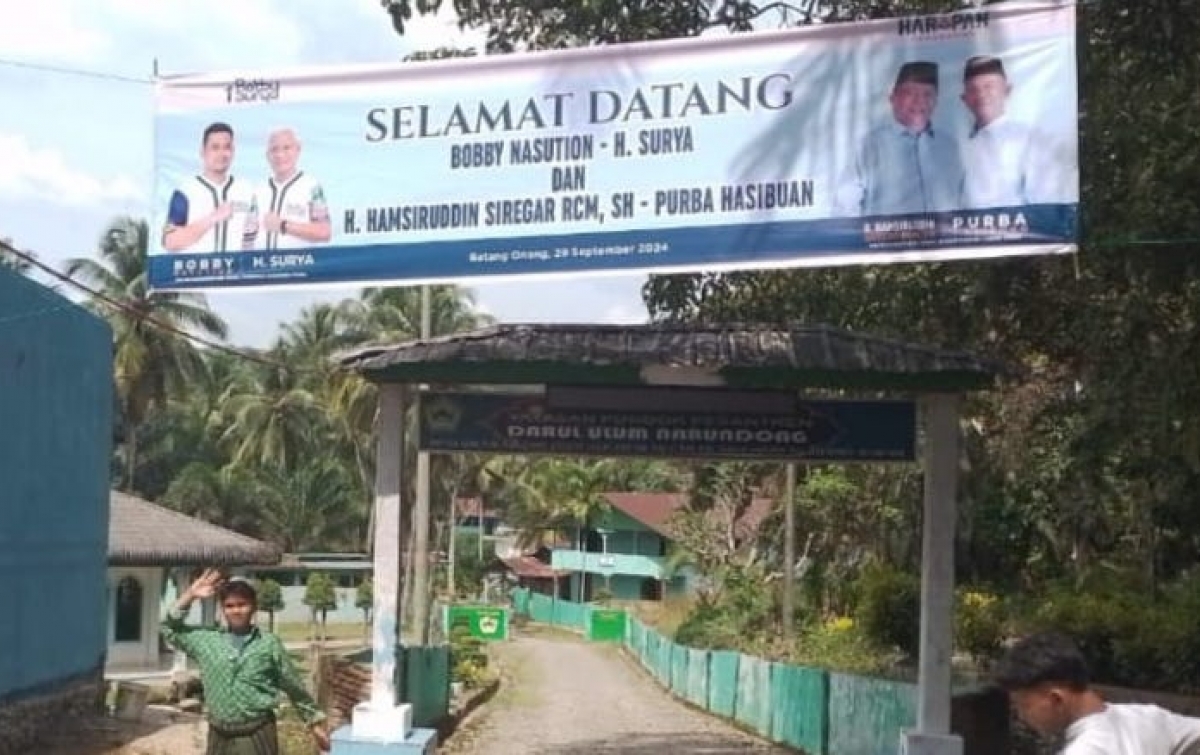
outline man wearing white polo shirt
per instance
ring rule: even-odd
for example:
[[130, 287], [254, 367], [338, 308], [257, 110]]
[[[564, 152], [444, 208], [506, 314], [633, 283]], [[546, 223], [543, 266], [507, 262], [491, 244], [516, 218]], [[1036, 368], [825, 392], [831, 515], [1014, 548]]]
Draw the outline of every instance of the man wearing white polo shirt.
[[169, 252], [221, 252], [238, 250], [245, 247], [248, 224], [252, 217], [253, 189], [245, 182], [235, 180], [230, 171], [234, 156], [234, 131], [228, 124], [217, 122], [209, 125], [203, 132], [201, 146], [202, 172], [183, 181], [171, 195], [162, 240], [163, 248]]
[[292, 249], [308, 247], [329, 242], [332, 235], [332, 228], [323, 188], [317, 180], [298, 168], [302, 144], [293, 129], [283, 128], [272, 132], [269, 137], [267, 155], [272, 174], [259, 190], [256, 203], [261, 217], [261, 227], [258, 231], [259, 238], [253, 246], [260, 249]]

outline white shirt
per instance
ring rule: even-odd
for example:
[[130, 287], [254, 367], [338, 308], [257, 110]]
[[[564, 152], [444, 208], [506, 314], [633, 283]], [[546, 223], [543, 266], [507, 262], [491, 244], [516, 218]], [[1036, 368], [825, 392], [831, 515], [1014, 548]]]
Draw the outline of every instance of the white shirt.
[[180, 185], [172, 194], [167, 212], [167, 225], [177, 227], [185, 226], [213, 212], [219, 204], [230, 202], [233, 212], [228, 219], [211, 227], [194, 243], [182, 251], [200, 253], [234, 251], [244, 248], [244, 238], [254, 199], [252, 186], [229, 175], [222, 185], [215, 184], [202, 176], [194, 176]]
[[[272, 176], [261, 186], [256, 194], [255, 202], [259, 221], [264, 213], [273, 212], [279, 215], [282, 220], [293, 223], [319, 222], [328, 219], [328, 211], [322, 186], [314, 177], [300, 171], [281, 183]], [[267, 232], [265, 228], [254, 228], [254, 249], [292, 249], [310, 247], [315, 245], [296, 236], [272, 232]]]
[[981, 129], [975, 130], [963, 145], [964, 178], [961, 203], [964, 209], [982, 209], [1067, 201], [1054, 187], [1066, 179], [1071, 167], [1054, 158], [1054, 153], [1033, 128], [1002, 116]]
[[1084, 717], [1070, 726], [1066, 735], [1067, 744], [1061, 755], [1200, 755], [1200, 719], [1177, 715], [1155, 705], [1133, 704], [1108, 704], [1104, 711]]

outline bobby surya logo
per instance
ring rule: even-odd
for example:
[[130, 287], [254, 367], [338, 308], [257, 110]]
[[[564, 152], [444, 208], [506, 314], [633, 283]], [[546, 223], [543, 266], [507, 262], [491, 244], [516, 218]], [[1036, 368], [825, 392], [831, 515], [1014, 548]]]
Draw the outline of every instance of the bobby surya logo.
[[965, 33], [987, 28], [989, 23], [989, 13], [985, 11], [970, 11], [959, 13], [925, 16], [906, 17], [898, 19], [898, 34], [902, 36], [917, 35], [949, 34], [949, 35]]
[[239, 79], [224, 86], [228, 103], [269, 102], [279, 99], [281, 85], [279, 80], [272, 81], [263, 79]]

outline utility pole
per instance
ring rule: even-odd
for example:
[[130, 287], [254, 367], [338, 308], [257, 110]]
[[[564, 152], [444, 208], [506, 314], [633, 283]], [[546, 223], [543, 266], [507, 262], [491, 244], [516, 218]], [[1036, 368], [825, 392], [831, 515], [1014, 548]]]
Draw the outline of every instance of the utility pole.
[[782, 613], [782, 632], [785, 639], [794, 639], [794, 583], [796, 552], [796, 543], [794, 502], [797, 471], [795, 462], [788, 462], [786, 469], [786, 478], [784, 494], [784, 566], [782, 586], [783, 591], [781, 607]]
[[[418, 449], [416, 475], [416, 501], [414, 515], [415, 536], [414, 541], [413, 588], [415, 636], [417, 645], [424, 646], [428, 644], [430, 607], [429, 580], [430, 490], [430, 457], [428, 452]], [[420, 312], [420, 339], [425, 340], [431, 337], [431, 289], [427, 284], [421, 287]], [[422, 409], [423, 390], [428, 386], [419, 386], [416, 407], [418, 414]]]

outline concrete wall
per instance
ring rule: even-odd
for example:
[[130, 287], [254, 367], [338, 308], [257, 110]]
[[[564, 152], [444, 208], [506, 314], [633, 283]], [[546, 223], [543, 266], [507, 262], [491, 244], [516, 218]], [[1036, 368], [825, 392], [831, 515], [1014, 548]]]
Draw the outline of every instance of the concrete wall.
[[106, 642], [106, 566], [110, 464], [113, 428], [112, 336], [106, 323], [56, 293], [0, 267], [0, 486], [0, 592], [6, 604], [0, 615], [0, 741], [13, 752], [30, 752], [23, 743], [35, 736], [42, 719], [30, 712], [61, 701], [80, 700], [100, 691], [99, 671], [103, 665]]
[[[643, 600], [642, 590], [645, 578], [626, 575], [612, 575], [607, 585], [614, 600], [631, 601]], [[677, 576], [663, 583], [663, 597], [671, 597], [686, 594], [687, 584], [685, 577]], [[587, 574], [585, 585], [585, 598], [594, 599], [597, 592], [606, 587], [606, 577], [596, 574]], [[569, 600], [576, 600], [580, 594], [581, 575], [577, 572], [567, 576], [568, 587], [566, 595]]]
[[[275, 623], [305, 623], [311, 620], [311, 611], [303, 602], [305, 587], [281, 587], [285, 608], [275, 614]], [[355, 606], [357, 588], [345, 588], [335, 588], [338, 606], [336, 610], [330, 610], [325, 617], [328, 624], [361, 624], [363, 620], [363, 612]]]

